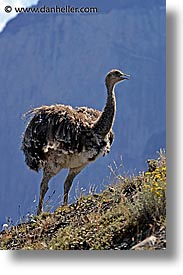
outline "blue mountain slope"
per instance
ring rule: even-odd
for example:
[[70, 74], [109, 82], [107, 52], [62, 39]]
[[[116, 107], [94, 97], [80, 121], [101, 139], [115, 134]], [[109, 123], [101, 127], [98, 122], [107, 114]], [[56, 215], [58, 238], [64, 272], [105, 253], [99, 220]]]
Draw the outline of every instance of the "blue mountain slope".
[[[0, 79], [1, 86], [0, 117], [0, 148], [1, 154], [0, 181], [1, 185], [0, 202], [0, 225], [5, 221], [5, 217], [11, 217], [14, 222], [21, 216], [35, 208], [34, 197], [38, 198], [41, 173], [37, 174], [29, 170], [24, 163], [24, 156], [20, 150], [21, 144], [21, 136], [26, 126], [26, 122], [21, 119], [22, 114], [31, 108], [41, 105], [58, 103], [69, 104], [73, 106], [88, 106], [102, 110], [106, 99], [106, 93], [104, 83], [104, 76], [111, 68], [119, 68], [132, 75], [130, 80], [116, 86], [117, 112], [114, 128], [115, 134], [115, 140], [109, 155], [86, 168], [76, 179], [70, 196], [71, 202], [74, 197], [74, 190], [78, 181], [80, 187], [87, 187], [88, 183], [95, 185], [105, 183], [110, 172], [108, 166], [115, 160], [118, 164], [122, 155], [125, 170], [135, 172], [146, 168], [145, 159], [154, 157], [157, 150], [161, 147], [165, 147], [165, 10], [164, 1], [126, 1], [118, 0], [112, 5], [112, 1], [99, 1], [69, 1], [62, 1], [62, 5], [67, 4], [78, 6], [95, 6], [99, 7], [99, 13], [90, 15], [36, 14], [19, 14], [14, 20], [10, 21], [0, 36], [0, 60], [1, 64]], [[66, 174], [64, 172], [52, 180], [47, 198], [56, 190], [53, 200], [57, 200], [59, 193], [63, 194], [63, 181]], [[59, 4], [61, 1], [40, 1], [39, 6]]]

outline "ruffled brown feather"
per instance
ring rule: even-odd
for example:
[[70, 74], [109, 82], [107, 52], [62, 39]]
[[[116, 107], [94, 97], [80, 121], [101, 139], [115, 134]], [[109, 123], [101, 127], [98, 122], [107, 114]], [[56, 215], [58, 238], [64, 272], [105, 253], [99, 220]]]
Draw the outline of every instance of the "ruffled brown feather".
[[29, 123], [23, 136], [22, 149], [25, 155], [25, 159], [28, 166], [33, 170], [37, 171], [41, 168], [43, 163], [46, 159], [46, 155], [49, 150], [55, 150], [69, 154], [79, 153], [83, 151], [89, 151], [94, 149], [99, 154], [102, 149], [106, 146], [106, 153], [108, 153], [114, 137], [112, 130], [110, 131], [105, 140], [96, 135], [92, 129], [95, 122], [101, 115], [100, 111], [85, 107], [82, 107], [74, 109], [71, 106], [59, 105], [44, 106], [30, 110], [26, 115], [33, 116]]

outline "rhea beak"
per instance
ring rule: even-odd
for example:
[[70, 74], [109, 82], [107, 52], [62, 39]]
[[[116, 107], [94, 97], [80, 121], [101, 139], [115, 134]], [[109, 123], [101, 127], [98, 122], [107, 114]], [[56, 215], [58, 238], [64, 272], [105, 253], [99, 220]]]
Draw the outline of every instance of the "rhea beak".
[[130, 75], [123, 73], [121, 76], [121, 80], [129, 80], [130, 79]]

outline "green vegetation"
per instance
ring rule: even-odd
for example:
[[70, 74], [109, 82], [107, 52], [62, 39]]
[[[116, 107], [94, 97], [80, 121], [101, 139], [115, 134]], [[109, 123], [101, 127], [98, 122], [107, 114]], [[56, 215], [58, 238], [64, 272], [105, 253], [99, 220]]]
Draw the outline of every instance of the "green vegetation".
[[59, 207], [53, 214], [44, 212], [42, 215], [33, 217], [31, 222], [14, 226], [9, 230], [3, 231], [0, 235], [0, 249], [51, 249], [74, 250], [100, 250], [119, 249], [123, 250], [136, 249], [135, 245], [141, 242], [148, 237], [154, 237], [154, 242], [150, 245], [141, 245], [140, 249], [154, 250], [155, 249], [165, 249], [166, 245], [165, 228], [166, 230], [166, 159], [165, 154], [161, 149], [158, 159], [148, 161], [149, 168], [147, 172], [140, 173], [138, 176], [124, 177], [120, 175], [117, 178], [116, 183], [109, 186], [101, 194], [90, 194], [86, 196], [81, 196], [73, 205]]

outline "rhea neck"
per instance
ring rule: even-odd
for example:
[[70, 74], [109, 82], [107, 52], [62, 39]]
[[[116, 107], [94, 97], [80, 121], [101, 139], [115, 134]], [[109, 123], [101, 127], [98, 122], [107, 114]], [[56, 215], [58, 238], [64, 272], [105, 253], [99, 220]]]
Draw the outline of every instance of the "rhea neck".
[[104, 137], [108, 134], [112, 127], [114, 122], [116, 109], [116, 100], [114, 92], [115, 85], [116, 84], [106, 80], [105, 83], [106, 84], [107, 92], [107, 99], [106, 104], [100, 117], [96, 123], [94, 127], [95, 132], [99, 135], [103, 137]]

